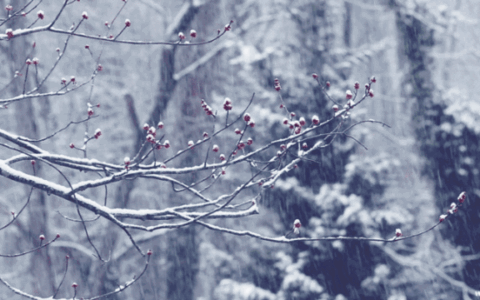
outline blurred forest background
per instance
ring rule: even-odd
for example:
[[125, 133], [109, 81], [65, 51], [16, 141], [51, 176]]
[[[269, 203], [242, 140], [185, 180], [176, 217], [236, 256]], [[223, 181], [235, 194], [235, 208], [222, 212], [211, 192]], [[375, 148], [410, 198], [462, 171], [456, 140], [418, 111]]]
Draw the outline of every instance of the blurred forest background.
[[[61, 77], [87, 79], [97, 66], [84, 45], [88, 43], [95, 57], [102, 53], [103, 70], [96, 78], [92, 91], [91, 84], [64, 97], [47, 97], [15, 103], [0, 111], [0, 128], [33, 138], [44, 137], [73, 120], [84, 119], [90, 92], [93, 104], [101, 104], [89, 126], [103, 129], [102, 137], [90, 145], [88, 157], [120, 164], [125, 156], [133, 156], [144, 137], [140, 126], [162, 120], [173, 148], [201, 138], [203, 131], [212, 130], [199, 103], [202, 98], [220, 112], [225, 96], [234, 100], [234, 113], [239, 114], [255, 92], [255, 100], [249, 112], [257, 122], [253, 137], [255, 147], [287, 135], [277, 91], [273, 89], [275, 77], [282, 83], [281, 95], [291, 111], [307, 117], [317, 113], [323, 121], [331, 114], [331, 104], [311, 76], [313, 71], [332, 84], [327, 93], [341, 102], [356, 80], [363, 86], [373, 74], [376, 78], [375, 95], [353, 110], [349, 122], [373, 119], [387, 123], [391, 128], [369, 123], [357, 126], [349, 133], [369, 149], [344, 136], [316, 154], [261, 195], [260, 214], [241, 219], [213, 221], [229, 228], [253, 230], [267, 236], [283, 236], [297, 218], [303, 223], [301, 236], [314, 237], [342, 235], [391, 238], [398, 227], [406, 236], [432, 226], [462, 191], [468, 192], [467, 201], [457, 214], [433, 231], [410, 240], [390, 244], [340, 241], [279, 244], [212, 231], [200, 226], [135, 235], [141, 246], [155, 251], [148, 272], [135, 286], [107, 299], [158, 299], [181, 300], [231, 299], [236, 300], [301, 299], [475, 299], [475, 290], [480, 290], [480, 220], [479, 191], [480, 104], [477, 100], [480, 58], [478, 53], [480, 1], [386, 0], [248, 0], [174, 1], [130, 0], [118, 17], [117, 32], [122, 28], [124, 18], [131, 19], [132, 26], [122, 34], [122, 39], [175, 41], [179, 31], [197, 30], [199, 41], [211, 38], [232, 19], [232, 30], [219, 40], [203, 46], [185, 47], [132, 45], [101, 42], [75, 37], [69, 43], [66, 55], [42, 90], [58, 90]], [[13, 228], [0, 232], [0, 253], [15, 253], [35, 246], [41, 233], [51, 237], [60, 232], [62, 239], [37, 253], [15, 259], [0, 258], [0, 276], [16, 287], [43, 298], [51, 295], [63, 275], [65, 254], [71, 256], [70, 270], [58, 297], [72, 297], [71, 282], [78, 282], [78, 296], [87, 298], [113, 290], [139, 272], [143, 262], [122, 232], [103, 219], [88, 225], [93, 241], [111, 260], [105, 265], [93, 257], [80, 223], [69, 222], [60, 215], [76, 217], [73, 205], [36, 191], [29, 206]], [[67, 37], [46, 32], [1, 42], [0, 86], [3, 98], [22, 93], [23, 79], [11, 81], [16, 71], [23, 68], [26, 57], [40, 58], [39, 73], [49, 71]], [[173, 192], [169, 185], [132, 179], [109, 189], [111, 207], [160, 208], [183, 201], [188, 195]], [[78, 31], [93, 34], [105, 34], [104, 22], [113, 18], [123, 2], [83, 0], [68, 7], [55, 27], [68, 29], [85, 10], [90, 16]], [[0, 222], [5, 224], [26, 198], [30, 189], [1, 177]], [[83, 156], [68, 147], [70, 143], [81, 144], [85, 125], [74, 126], [41, 145], [54, 153]], [[249, 170], [228, 171], [214, 192], [219, 193], [248, 175]], [[193, 149], [177, 166], [188, 166], [203, 161], [205, 149]], [[45, 25], [58, 9], [59, 1], [43, 1], [38, 8], [45, 11]], [[0, 299], [23, 299], [0, 284]], [[34, 15], [8, 27], [21, 28], [34, 21]], [[18, 6], [26, 1], [1, 0], [0, 4]], [[72, 172], [67, 175], [80, 178], [96, 175]], [[220, 146], [233, 143], [234, 136], [219, 141]], [[45, 176], [59, 177], [45, 168], [38, 171]], [[15, 153], [1, 148], [2, 160]], [[102, 202], [103, 190], [98, 189], [96, 199]]]

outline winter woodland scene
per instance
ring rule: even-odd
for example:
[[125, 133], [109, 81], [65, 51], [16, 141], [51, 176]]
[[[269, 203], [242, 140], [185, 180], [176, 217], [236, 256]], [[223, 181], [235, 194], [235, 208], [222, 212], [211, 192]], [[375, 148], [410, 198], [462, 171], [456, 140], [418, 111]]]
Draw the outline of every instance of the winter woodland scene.
[[480, 1], [386, 0], [158, 0], [0, 0], [0, 189], [0, 299], [108, 299], [229, 300], [480, 299], [480, 104], [476, 90], [480, 73], [480, 56], [475, 46], [480, 40]]

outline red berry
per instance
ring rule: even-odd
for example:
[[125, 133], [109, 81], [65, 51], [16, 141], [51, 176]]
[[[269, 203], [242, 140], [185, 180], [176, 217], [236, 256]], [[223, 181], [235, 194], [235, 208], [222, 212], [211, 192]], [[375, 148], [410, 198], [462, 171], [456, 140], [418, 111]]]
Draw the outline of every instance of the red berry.
[[243, 118], [245, 122], [246, 120], [246, 122], [250, 121], [251, 118], [249, 114], [247, 113], [245, 113]]
[[152, 250], [149, 249], [147, 252], [147, 256], [148, 254], [149, 256], [153, 254]]
[[299, 120], [299, 122], [301, 126], [305, 126], [306, 122], [304, 117], [301, 117]]
[[255, 121], [254, 120], [250, 120], [248, 123], [248, 124], [251, 128], [255, 127]]
[[126, 27], [130, 27], [131, 25], [131, 21], [128, 19], [125, 20], [125, 25]]
[[167, 139], [164, 143], [164, 147], [168, 149], [170, 146], [170, 144], [168, 140]]
[[337, 105], [333, 105], [332, 108], [334, 112], [337, 112], [339, 109]]
[[303, 150], [304, 149], [307, 149], [308, 147], [308, 145], [305, 141], [302, 145]]
[[13, 30], [9, 28], [9, 29], [6, 30], [6, 34], [8, 38], [12, 38], [14, 36], [13, 31]]
[[14, 8], [10, 5], [6, 5], [5, 8], [7, 11], [12, 11], [13, 9]]
[[181, 39], [179, 40], [184, 40], [185, 38], [185, 36], [183, 32], [179, 32], [178, 35], [178, 37]]
[[396, 229], [395, 234], [396, 237], [401, 237], [402, 235], [402, 233], [400, 229]]
[[37, 15], [39, 19], [43, 20], [45, 15], [44, 16], [44, 12], [41, 10], [37, 12]]
[[281, 90], [281, 86], [280, 85], [276, 85], [275, 88], [276, 91], [280, 91]]
[[90, 48], [88, 44], [86, 44], [85, 47], [85, 49], [89, 49]]
[[60, 234], [58, 232], [56, 235], [57, 240], [59, 237], [60, 239]]
[[208, 133], [206, 132], [204, 132], [203, 135], [204, 138], [208, 138]]
[[301, 227], [301, 223], [300, 220], [296, 219], [294, 222], [294, 228], [298, 228], [297, 229]]
[[466, 198], [466, 192], [462, 192], [458, 197], [457, 200], [458, 200], [460, 204], [464, 203], [464, 202]]
[[286, 125], [289, 123], [289, 120], [286, 118], [284, 118], [282, 122], [285, 126]]
[[97, 140], [98, 138], [98, 136], [99, 138], [102, 134], [101, 130], [98, 128], [97, 128], [94, 135]]
[[281, 144], [280, 147], [281, 150], [285, 150], [286, 149], [286, 145], [285, 144]]
[[241, 150], [245, 148], [245, 143], [242, 141], [241, 140], [237, 146], [237, 148]]
[[75, 147], [73, 143], [72, 143], [68, 146], [73, 149]]
[[297, 127], [295, 130], [295, 134], [299, 134], [301, 131], [301, 127]]
[[43, 234], [39, 236], [39, 239], [43, 241], [44, 239], [45, 241], [45, 236]]
[[296, 116], [295, 112], [291, 112], [290, 115], [292, 118]]
[[346, 93], [346, 99], [352, 99], [353, 95], [351, 91], [349, 90], [347, 90]]
[[298, 127], [296, 128], [301, 127], [300, 122], [298, 121], [294, 121], [296, 122], [293, 122], [294, 127]]
[[156, 135], [156, 131], [155, 127], [151, 126], [148, 130], [147, 133], [153, 135], [155, 137]]
[[146, 123], [143, 125], [143, 129], [145, 130], [149, 130], [150, 126]]
[[94, 113], [93, 109], [92, 108], [88, 108], [87, 112], [88, 116], [92, 116]]
[[70, 80], [71, 82], [75, 82], [76, 80], [74, 76], [71, 76]]
[[164, 123], [160, 121], [157, 125], [157, 126], [159, 129], [163, 129], [164, 127]]
[[313, 73], [312, 76], [315, 80], [316, 79], [318, 78], [318, 75], [315, 73]]
[[130, 165], [131, 162], [129, 157], [125, 157], [124, 160], [124, 164], [126, 165]]
[[221, 161], [224, 161], [226, 158], [224, 154], [221, 154], [219, 157]]
[[236, 134], [241, 134], [242, 133], [240, 129], [238, 128], [236, 128], [235, 131]]
[[78, 286], [78, 284], [74, 282], [72, 285], [73, 288], [77, 288]]
[[223, 108], [228, 111], [232, 109], [232, 102], [229, 98], [225, 98]]
[[372, 83], [376, 83], [376, 79], [375, 76], [372, 76], [370, 80]]
[[314, 115], [312, 118], [312, 122], [314, 125], [318, 125], [320, 122], [320, 121], [317, 115]]
[[86, 11], [85, 10], [82, 14], [82, 18], [84, 19], [88, 19], [88, 15]]
[[253, 140], [250, 136], [247, 140], [247, 145], [252, 145], [253, 144]]
[[26, 65], [31, 65], [32, 63], [33, 62], [29, 59], [26, 60]]
[[34, 166], [36, 163], [36, 161], [35, 160], [31, 160], [31, 164]]
[[284, 108], [284, 104], [280, 104], [279, 108], [282, 109]]
[[194, 143], [191, 139], [188, 143], [188, 145], [191, 149], [192, 147], [193, 149]]
[[357, 91], [358, 90], [360, 86], [359, 82], [357, 82], [359, 81], [355, 82], [354, 87]]
[[103, 67], [100, 63], [97, 67], [97, 71], [99, 72], [103, 70]]
[[190, 32], [190, 36], [193, 38], [196, 38], [197, 34], [197, 32], [196, 31], [192, 29]]
[[232, 152], [232, 155], [236, 155], [237, 154], [237, 150], [236, 150]]
[[219, 146], [215, 144], [214, 146], [213, 144], [212, 151], [214, 152], [218, 152], [219, 150]]
[[331, 85], [329, 81], [326, 82], [326, 86], [328, 89]]
[[227, 31], [231, 30], [231, 28], [230, 24], [226, 24], [224, 28], [225, 31]]
[[369, 94], [370, 97], [374, 97], [374, 94], [373, 89], [370, 89], [368, 94]]

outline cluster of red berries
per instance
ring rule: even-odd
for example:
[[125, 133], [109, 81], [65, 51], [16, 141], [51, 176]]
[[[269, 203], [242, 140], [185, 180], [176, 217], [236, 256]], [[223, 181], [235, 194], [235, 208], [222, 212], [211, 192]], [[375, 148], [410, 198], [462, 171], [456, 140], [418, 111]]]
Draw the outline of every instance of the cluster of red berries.
[[276, 91], [280, 91], [281, 90], [281, 86], [279, 82], [279, 80], [280, 79], [276, 78], [274, 80], [274, 87]]
[[97, 129], [96, 130], [94, 136], [95, 139], [98, 139], [102, 134], [101, 130], [99, 128]]
[[[306, 121], [304, 117], [300, 117], [299, 120], [291, 121], [290, 122], [288, 118], [284, 118], [282, 122], [284, 125], [288, 125], [290, 129], [294, 130], [295, 134], [299, 134], [304, 126], [306, 126]], [[311, 120], [312, 120], [313, 125], [318, 125], [320, 122], [318, 115], [314, 115]], [[293, 112], [291, 112], [290, 115], [292, 119], [297, 115]]]
[[204, 99], [201, 100], [201, 105], [204, 110], [205, 111], [207, 115], [213, 115], [213, 112], [211, 107], [206, 103]]
[[[190, 37], [192, 38], [196, 38], [197, 36], [197, 32], [193, 29], [191, 29], [190, 33]], [[184, 40], [186, 37], [184, 33], [179, 31], [178, 36], [180, 40]]]
[[[247, 121], [247, 125], [251, 127], [252, 129], [255, 125], [255, 122], [248, 113], [245, 113], [244, 117], [243, 118], [246, 123]], [[239, 134], [242, 132], [238, 133], [237, 132], [237, 130], [236, 133], [238, 134]]]
[[[156, 128], [153, 126], [148, 125], [150, 124], [145, 123], [142, 128], [147, 132], [146, 140], [152, 144], [154, 144], [156, 149], [159, 150], [163, 148], [163, 147], [168, 148], [170, 147], [170, 143], [167, 139], [163, 144], [163, 146], [159, 141], [155, 139], [156, 135]], [[164, 123], [160, 121], [157, 125], [158, 130], [159, 129], [163, 129], [164, 127]]]
[[231, 99], [227, 97], [228, 98], [225, 98], [223, 106], [224, 110], [228, 111], [232, 110], [233, 106], [232, 108], [232, 103]]
[[39, 63], [39, 59], [36, 57], [35, 56], [32, 60], [28, 59], [26, 61], [26, 65], [28, 66], [33, 64], [34, 65], [38, 65]]
[[448, 209], [447, 214], [442, 214], [439, 218], [439, 222], [443, 222], [448, 216], [448, 215], [452, 215], [458, 212], [458, 208], [463, 204], [466, 199], [466, 192], [461, 192], [457, 199], [457, 200], [459, 204], [458, 205], [454, 202], [453, 201], [450, 205], [449, 211]]
[[224, 30], [226, 31], [230, 31], [231, 29], [231, 25], [233, 22], [233, 20], [231, 20], [230, 23], [225, 25]]
[[[88, 117], [91, 117], [94, 113], [93, 107], [90, 103], [86, 104], [88, 105], [87, 113]], [[98, 108], [100, 107], [100, 104], [96, 104], [98, 105], [94, 105]], [[65, 82], [64, 81], [64, 79], [62, 79], [62, 83], [63, 83], [67, 82], [66, 81], [65, 79]]]
[[370, 83], [365, 84], [365, 88], [368, 93], [369, 97], [374, 97], [374, 93], [372, 88], [371, 90], [371, 85], [372, 83], [376, 83], [376, 79], [373, 75], [370, 79]]

